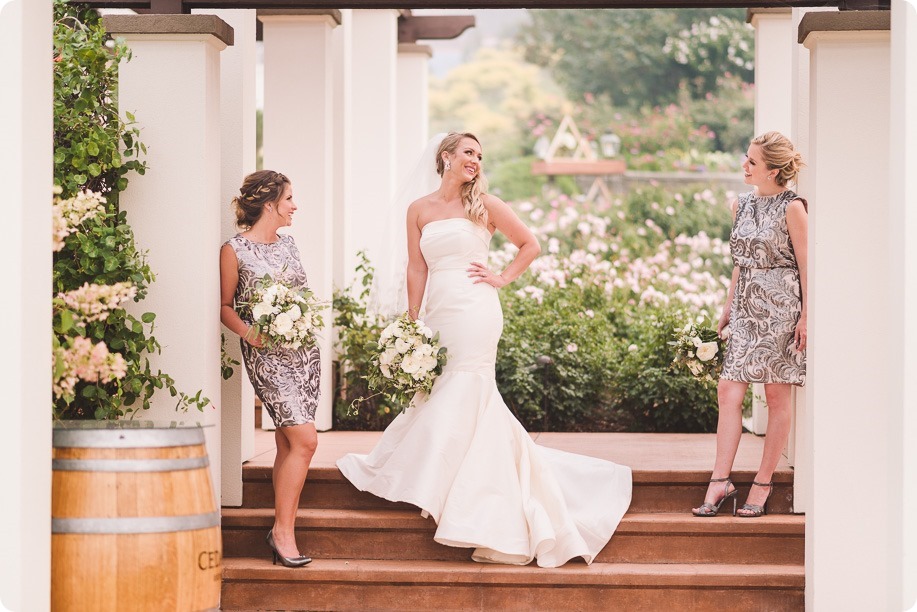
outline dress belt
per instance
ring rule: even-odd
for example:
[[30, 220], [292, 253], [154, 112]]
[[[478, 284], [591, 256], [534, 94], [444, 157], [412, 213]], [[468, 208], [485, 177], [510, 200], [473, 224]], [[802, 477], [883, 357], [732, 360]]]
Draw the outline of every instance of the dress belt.
[[790, 270], [794, 270], [798, 271], [798, 267], [794, 266], [785, 266], [763, 267], [739, 266], [737, 266], [741, 269], [754, 270], [781, 270], [785, 269]]

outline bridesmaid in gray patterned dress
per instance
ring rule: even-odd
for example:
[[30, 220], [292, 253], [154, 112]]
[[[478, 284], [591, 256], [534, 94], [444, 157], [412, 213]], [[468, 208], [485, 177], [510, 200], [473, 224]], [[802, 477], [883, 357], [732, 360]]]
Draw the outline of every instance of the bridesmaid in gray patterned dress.
[[315, 346], [293, 350], [281, 347], [265, 348], [261, 337], [254, 331], [248, 314], [240, 315], [237, 305], [248, 300], [256, 282], [267, 275], [290, 286], [303, 287], [308, 283], [293, 237], [276, 233], [279, 228], [291, 225], [296, 206], [289, 179], [281, 173], [266, 170], [253, 173], [245, 178], [239, 194], [233, 201], [239, 227], [245, 230], [222, 245], [220, 259], [221, 293], [221, 321], [226, 327], [240, 336], [244, 362], [252, 384], [275, 424], [276, 456], [273, 471], [275, 502], [275, 522], [266, 539], [275, 560], [288, 567], [300, 567], [310, 562], [310, 558], [300, 555], [294, 535], [294, 522], [300, 496], [317, 443], [314, 417], [319, 397], [320, 366], [319, 349]]
[[772, 487], [771, 479], [790, 432], [791, 386], [805, 383], [805, 352], [807, 336], [807, 202], [787, 187], [797, 176], [803, 162], [791, 142], [778, 132], [768, 132], [751, 141], [744, 164], [745, 183], [754, 186], [754, 191], [742, 194], [732, 206], [734, 222], [730, 243], [734, 266], [727, 302], [717, 329], [723, 336], [728, 327], [729, 339], [718, 389], [719, 412], [716, 461], [704, 503], [692, 512], [697, 516], [715, 516], [724, 502], [731, 498], [735, 512], [736, 489], [729, 478], [742, 432], [742, 403], [750, 383], [763, 383], [769, 411], [763, 456], [746, 503], [737, 513], [744, 517], [762, 516]]

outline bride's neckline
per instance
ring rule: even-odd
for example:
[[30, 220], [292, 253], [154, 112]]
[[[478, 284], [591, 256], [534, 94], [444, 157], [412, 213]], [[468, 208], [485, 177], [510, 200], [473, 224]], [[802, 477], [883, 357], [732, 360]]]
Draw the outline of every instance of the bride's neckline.
[[484, 231], [488, 233], [488, 235], [492, 235], [489, 230], [480, 226], [472, 221], [466, 217], [447, 217], [449, 218], [438, 219], [427, 222], [420, 230], [421, 234], [423, 234], [427, 227], [434, 224], [439, 223], [451, 221], [464, 221], [470, 224], [475, 227], [480, 227]]

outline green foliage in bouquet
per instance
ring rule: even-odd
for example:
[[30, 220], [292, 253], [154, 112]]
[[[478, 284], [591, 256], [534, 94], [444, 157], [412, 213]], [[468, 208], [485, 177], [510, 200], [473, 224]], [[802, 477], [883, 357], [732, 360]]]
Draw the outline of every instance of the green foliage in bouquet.
[[674, 339], [667, 343], [672, 347], [674, 355], [672, 366], [688, 372], [697, 379], [708, 384], [713, 384], [717, 381], [723, 365], [726, 344], [724, 340], [719, 337], [711, 321], [706, 318], [700, 322], [690, 321], [682, 327], [676, 328], [673, 333]]
[[[67, 352], [102, 346], [112, 359], [118, 359], [117, 376], [83, 376], [74, 369], [65, 388], [55, 391], [53, 410], [57, 418], [110, 419], [149, 408], [155, 390], [166, 389], [177, 399], [176, 408], [203, 407], [210, 402], [198, 392], [192, 396], [179, 392], [171, 376], [151, 367], [148, 356], [162, 349], [152, 334], [155, 314], [149, 312], [136, 316], [121, 307], [121, 299], [110, 303], [104, 317], [87, 317], [77, 304], [91, 295], [105, 294], [110, 286], [130, 287], [131, 300], [143, 300], [154, 277], [143, 251], [138, 249], [124, 211], [118, 210], [118, 195], [127, 185], [126, 173], [133, 171], [142, 174], [147, 166], [136, 157], [146, 149], [137, 139], [139, 131], [117, 115], [117, 63], [130, 57], [127, 46], [109, 39], [95, 10], [60, 0], [54, 0], [54, 175], [61, 200], [72, 199], [87, 190], [101, 194], [101, 208], [82, 220], [56, 217], [53, 280], [54, 375], [56, 380], [77, 366], [68, 362]], [[69, 226], [75, 231], [57, 234], [59, 227]]]
[[439, 344], [439, 333], [432, 330], [421, 319], [413, 320], [405, 313], [384, 327], [379, 337], [364, 348], [372, 354], [372, 366], [365, 376], [371, 390], [388, 395], [398, 406], [407, 407], [412, 404], [416, 395], [425, 395], [430, 392], [436, 379], [441, 373], [448, 358], [447, 348]]

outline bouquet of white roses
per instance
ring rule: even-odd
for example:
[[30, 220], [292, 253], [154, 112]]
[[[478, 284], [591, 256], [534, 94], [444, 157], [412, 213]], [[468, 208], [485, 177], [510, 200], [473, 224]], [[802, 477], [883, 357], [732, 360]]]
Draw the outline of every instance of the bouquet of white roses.
[[408, 315], [404, 314], [384, 328], [377, 343], [368, 345], [367, 349], [373, 354], [372, 361], [374, 368], [366, 377], [370, 388], [386, 394], [402, 405], [410, 403], [417, 392], [429, 393], [435, 380], [441, 372], [447, 360], [447, 348], [439, 345], [439, 334], [435, 333], [420, 320], [412, 321]]
[[261, 334], [266, 340], [266, 347], [279, 346], [290, 349], [298, 349], [304, 345], [314, 345], [315, 331], [323, 327], [323, 321], [320, 311], [328, 305], [318, 300], [309, 289], [294, 289], [265, 275], [258, 283], [250, 299], [244, 306], [250, 312], [255, 333]]
[[689, 321], [684, 327], [674, 330], [674, 340], [667, 343], [674, 348], [673, 366], [685, 369], [691, 373], [695, 378], [711, 383], [717, 379], [722, 368], [725, 350], [725, 341], [718, 336], [714, 328]]

